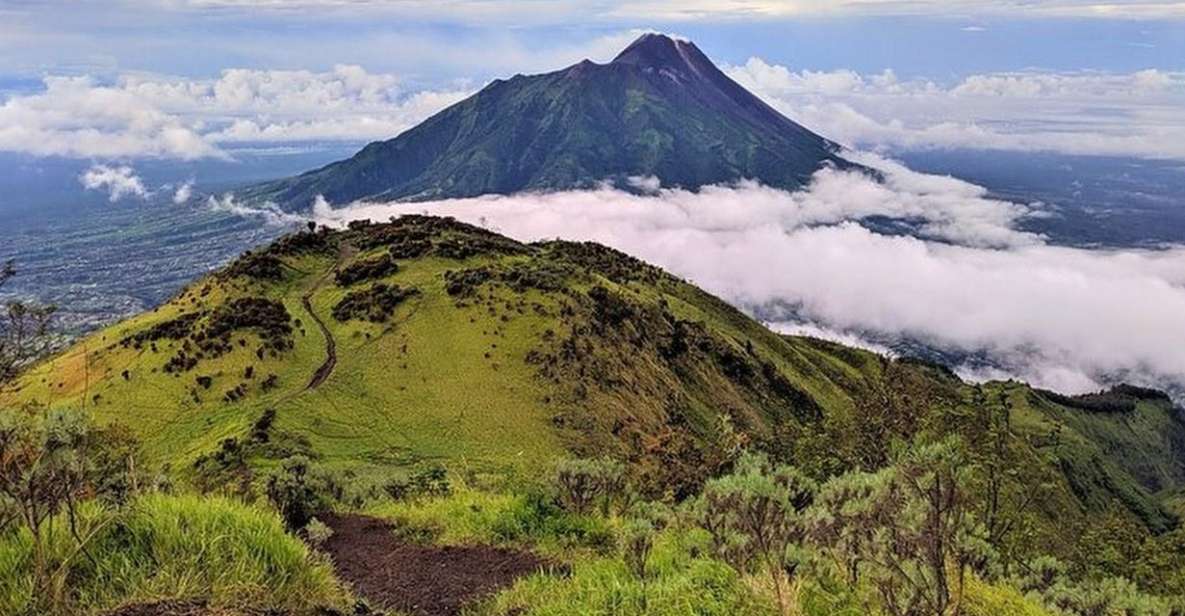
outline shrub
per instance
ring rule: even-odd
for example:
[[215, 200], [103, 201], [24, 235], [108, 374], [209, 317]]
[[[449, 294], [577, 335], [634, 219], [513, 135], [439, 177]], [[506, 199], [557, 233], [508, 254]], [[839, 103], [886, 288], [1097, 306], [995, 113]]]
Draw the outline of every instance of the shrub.
[[252, 425], [249, 435], [249, 440], [254, 443], [260, 444], [267, 443], [270, 437], [270, 432], [275, 420], [276, 413], [275, 409], [270, 408], [265, 410], [257, 420]]
[[620, 501], [625, 495], [624, 465], [608, 458], [594, 459], [574, 459], [562, 460], [556, 464], [554, 472], [554, 483], [558, 490], [560, 502], [568, 510], [577, 514], [587, 514], [598, 502], [604, 512], [608, 511], [614, 501]]
[[648, 501], [636, 505], [631, 512], [631, 516], [622, 525], [619, 536], [624, 561], [627, 567], [636, 578], [643, 580], [647, 577], [647, 564], [657, 533], [667, 528], [671, 513], [662, 503]]
[[336, 284], [343, 287], [352, 285], [358, 282], [383, 278], [395, 273], [399, 269], [396, 263], [389, 255], [385, 254], [371, 259], [359, 260], [336, 272], [335, 277]]
[[646, 565], [653, 546], [655, 531], [653, 524], [648, 520], [640, 518], [633, 518], [624, 523], [620, 532], [620, 539], [622, 547], [623, 559], [631, 573], [638, 579], [646, 579]]
[[814, 499], [815, 483], [792, 467], [773, 467], [767, 458], [760, 454], [745, 453], [738, 459], [733, 473], [708, 481], [693, 508], [697, 520], [712, 536], [713, 548], [717, 555], [740, 571], [747, 571], [757, 567], [763, 568], [773, 582], [779, 605], [786, 612], [789, 602], [783, 590], [787, 576], [793, 576], [798, 566], [798, 554], [806, 532], [803, 515]]
[[425, 469], [418, 470], [407, 477], [394, 477], [387, 480], [382, 486], [383, 491], [393, 500], [398, 501], [423, 496], [446, 496], [452, 491], [448, 478], [447, 469], [440, 465], [434, 465]]
[[408, 299], [418, 294], [418, 290], [414, 288], [403, 289], [397, 285], [388, 285], [384, 283], [377, 283], [364, 290], [350, 292], [333, 307], [332, 314], [337, 321], [344, 322], [353, 319], [367, 320], [376, 323], [381, 323], [386, 321], [394, 311], [396, 307]]
[[854, 472], [826, 483], [807, 521], [813, 540], [847, 572], [853, 584], [862, 576], [878, 591], [884, 611], [896, 616], [959, 612], [968, 565], [989, 550], [982, 531], [971, 514], [972, 501], [967, 491], [971, 466], [958, 439], [949, 439], [938, 443], [919, 445], [904, 452], [893, 467], [874, 474]]
[[305, 536], [312, 547], [319, 548], [333, 535], [333, 530], [328, 526], [316, 518], [312, 518], [304, 528]]
[[332, 485], [325, 476], [312, 467], [308, 457], [297, 455], [284, 460], [279, 471], [268, 476], [266, 484], [266, 493], [270, 502], [277, 508], [289, 529], [298, 530], [305, 527], [315, 514], [328, 509], [332, 494]]
[[255, 252], [247, 252], [233, 262], [218, 275], [223, 278], [245, 277], [256, 280], [271, 281], [277, 281], [283, 278], [283, 262], [272, 254]]
[[1053, 557], [1041, 557], [1028, 564], [1023, 574], [1014, 578], [1011, 582], [1030, 598], [1056, 613], [1071, 616], [1094, 616], [1116, 614], [1127, 616], [1160, 616], [1170, 614], [1179, 614], [1181, 606], [1176, 606], [1177, 612], [1166, 600], [1142, 593], [1132, 582], [1123, 578], [1113, 577], [1077, 582], [1069, 576], [1067, 566]]

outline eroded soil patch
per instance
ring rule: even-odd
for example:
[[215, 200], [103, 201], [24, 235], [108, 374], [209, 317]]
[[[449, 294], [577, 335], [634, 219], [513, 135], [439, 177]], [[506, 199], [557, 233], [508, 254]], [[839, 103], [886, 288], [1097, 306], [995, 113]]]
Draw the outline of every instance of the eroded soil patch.
[[201, 599], [184, 599], [180, 600], [169, 600], [131, 604], [107, 613], [106, 616], [269, 616], [284, 616], [284, 612], [270, 611], [256, 611], [252, 612], [237, 610], [229, 610], [209, 607], [206, 601]]
[[518, 578], [547, 569], [550, 565], [532, 553], [488, 546], [436, 546], [405, 543], [397, 539], [388, 523], [379, 519], [355, 515], [326, 515], [321, 519], [335, 531], [322, 548], [332, 556], [339, 578], [353, 585], [356, 592], [375, 606], [423, 616], [450, 616], [459, 614], [463, 607], [510, 585]]

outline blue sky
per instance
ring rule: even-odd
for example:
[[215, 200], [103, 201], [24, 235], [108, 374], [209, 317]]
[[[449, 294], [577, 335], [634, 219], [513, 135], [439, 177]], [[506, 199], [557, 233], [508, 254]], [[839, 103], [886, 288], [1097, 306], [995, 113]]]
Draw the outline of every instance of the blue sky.
[[[226, 67], [329, 69], [335, 64], [359, 64], [373, 71], [401, 73], [430, 88], [452, 79], [484, 80], [508, 72], [543, 70], [596, 48], [596, 40], [634, 29], [656, 29], [690, 36], [718, 61], [740, 63], [753, 56], [796, 68], [825, 69], [850, 68], [864, 73], [892, 67], [898, 74], [944, 80], [979, 72], [1027, 69], [1130, 71], [1149, 68], [1185, 69], [1185, 2], [1112, 3], [1117, 18], [1086, 17], [1097, 12], [1098, 3], [1037, 0], [1006, 9], [1000, 2], [867, 2], [845, 11], [812, 7], [816, 2], [506, 2], [335, 1], [287, 2], [223, 0], [113, 2], [8, 0], [0, 3], [0, 71], [7, 84], [34, 87], [42, 74], [113, 74], [124, 71], [145, 71], [195, 77], [212, 75]], [[702, 7], [692, 16], [679, 15], [674, 8], [682, 4]], [[1145, 7], [1123, 10], [1124, 3]]]
[[656, 30], [691, 38], [736, 79], [795, 120], [848, 145], [877, 149], [956, 147], [1185, 159], [1185, 3], [1168, 0], [687, 0], [521, 0], [0, 0], [0, 151], [106, 159], [149, 157], [232, 159], [230, 150], [247, 145], [366, 141], [392, 136], [497, 77], [557, 69], [586, 58], [605, 62], [643, 31]]

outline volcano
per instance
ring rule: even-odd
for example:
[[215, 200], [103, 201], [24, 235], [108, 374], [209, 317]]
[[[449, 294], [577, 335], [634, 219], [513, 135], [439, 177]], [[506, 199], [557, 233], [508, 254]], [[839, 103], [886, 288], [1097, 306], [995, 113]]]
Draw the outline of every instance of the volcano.
[[823, 166], [857, 167], [839, 156], [839, 146], [785, 117], [727, 76], [693, 43], [659, 34], [645, 34], [608, 63], [603, 65], [586, 60], [557, 72], [494, 81], [474, 95], [442, 111], [393, 139], [369, 144], [352, 157], [303, 174], [245, 189], [240, 195], [252, 201], [272, 201], [293, 212], [307, 209], [319, 194], [334, 204], [356, 201], [419, 201], [493, 194], [590, 188], [608, 182], [623, 189], [639, 189], [643, 178], [657, 178], [663, 186], [696, 189], [708, 185], [750, 180], [785, 189], [800, 188]]

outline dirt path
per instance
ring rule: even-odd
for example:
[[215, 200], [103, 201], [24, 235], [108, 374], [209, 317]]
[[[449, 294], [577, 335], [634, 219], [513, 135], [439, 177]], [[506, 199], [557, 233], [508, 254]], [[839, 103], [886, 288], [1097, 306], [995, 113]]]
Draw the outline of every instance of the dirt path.
[[217, 608], [209, 607], [206, 599], [178, 599], [174, 600], [152, 601], [127, 605], [106, 613], [105, 616], [288, 616], [288, 612], [269, 609], [251, 609]]
[[325, 382], [332, 373], [337, 363], [336, 341], [326, 324], [314, 310], [311, 304], [311, 297], [322, 285], [347, 260], [352, 257], [355, 251], [351, 245], [343, 244], [339, 252], [338, 260], [334, 267], [321, 276], [301, 297], [302, 306], [319, 328], [326, 342], [326, 357], [324, 361], [315, 371], [305, 389], [306, 391], [315, 389]]
[[548, 564], [531, 553], [487, 546], [456, 546], [446, 547], [405, 543], [398, 540], [387, 522], [366, 516], [330, 514], [320, 518], [335, 531], [322, 547], [332, 558], [339, 578], [352, 584], [356, 592], [377, 607], [423, 616], [451, 616], [460, 614], [463, 607], [512, 584], [517, 578], [548, 569]]

